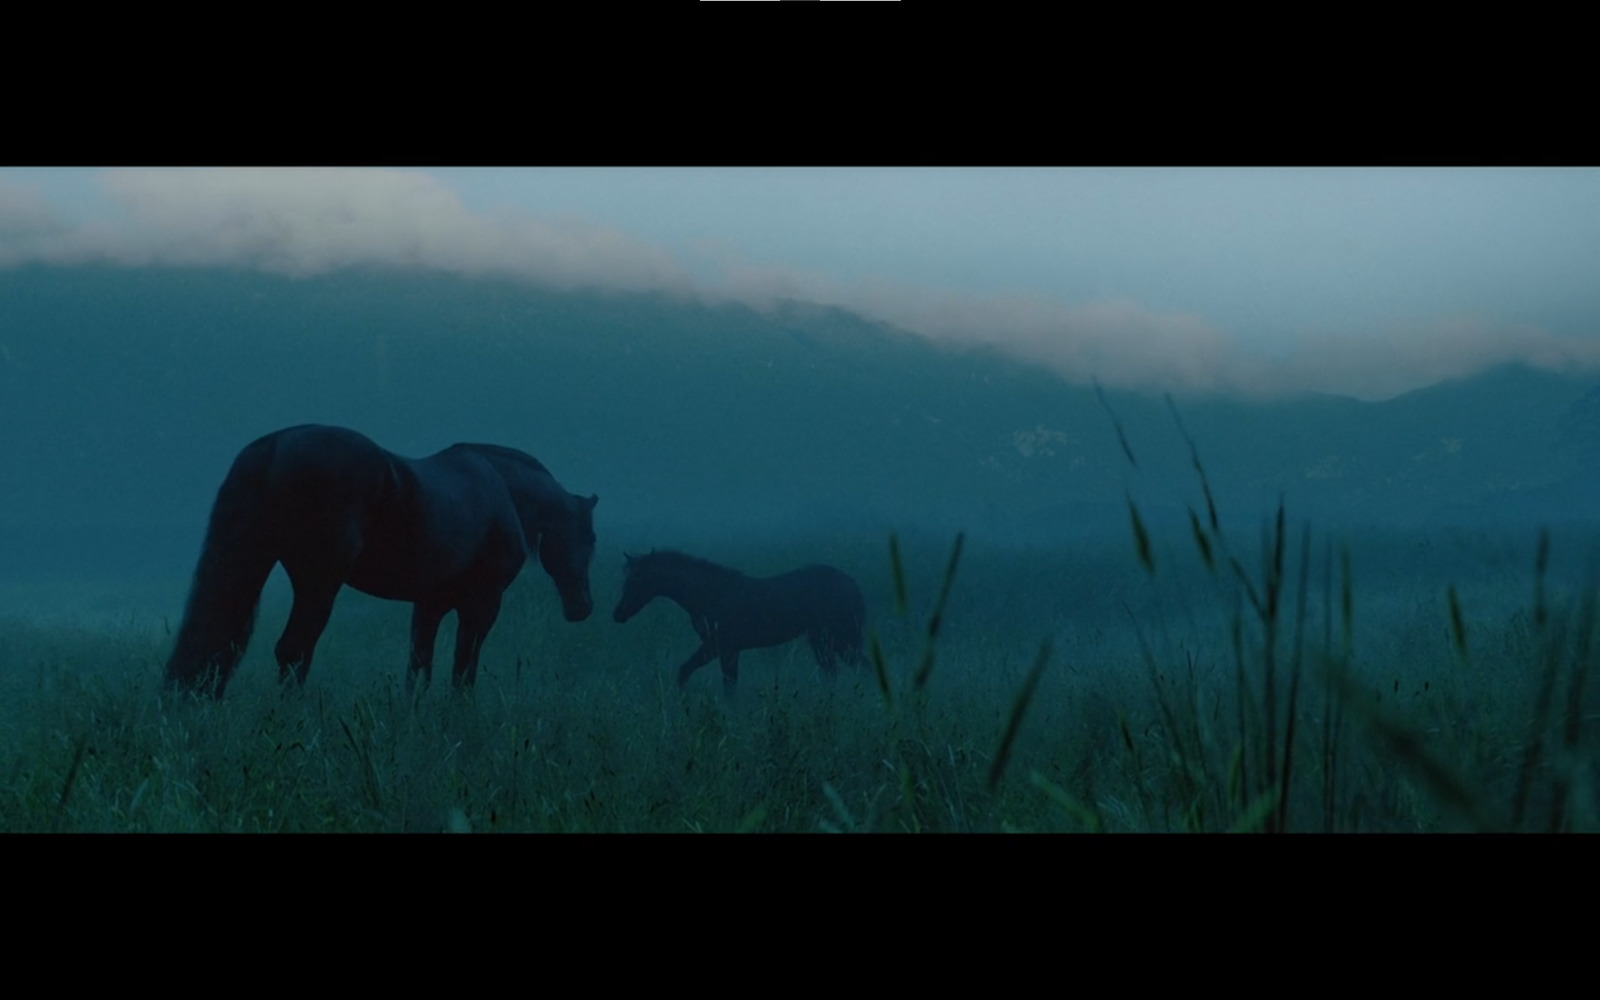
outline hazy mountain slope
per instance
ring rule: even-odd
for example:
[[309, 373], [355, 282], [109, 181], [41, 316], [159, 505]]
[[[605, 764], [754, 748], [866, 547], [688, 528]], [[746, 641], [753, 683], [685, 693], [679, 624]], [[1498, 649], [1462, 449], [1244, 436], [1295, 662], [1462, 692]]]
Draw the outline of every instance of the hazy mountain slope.
[[[350, 424], [398, 452], [422, 455], [461, 439], [505, 442], [539, 455], [571, 489], [601, 493], [608, 523], [643, 525], [655, 532], [761, 530], [784, 524], [958, 524], [1016, 533], [1124, 526], [1126, 487], [1155, 515], [1200, 501], [1187, 450], [1160, 395], [1107, 392], [1140, 463], [1130, 469], [1094, 390], [988, 352], [957, 352], [838, 310], [791, 305], [770, 314], [659, 297], [547, 292], [517, 284], [412, 274], [344, 274], [303, 280], [211, 270], [34, 268], [0, 272], [0, 530], [14, 545], [162, 547], [197, 536], [217, 484], [240, 446], [275, 427], [310, 421]], [[1222, 503], [1251, 519], [1283, 491], [1297, 511], [1319, 517], [1414, 521], [1452, 513], [1479, 519], [1578, 510], [1588, 494], [1580, 448], [1557, 446], [1600, 420], [1580, 405], [1591, 380], [1510, 368], [1372, 405], [1328, 396], [1263, 402], [1191, 398], [1180, 405]]]

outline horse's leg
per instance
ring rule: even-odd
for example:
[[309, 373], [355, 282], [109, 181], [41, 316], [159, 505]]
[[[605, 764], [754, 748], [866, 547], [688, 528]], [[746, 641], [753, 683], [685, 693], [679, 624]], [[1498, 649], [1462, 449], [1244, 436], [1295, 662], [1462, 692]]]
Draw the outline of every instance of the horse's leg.
[[733, 697], [737, 685], [739, 649], [725, 649], [720, 656], [723, 679], [724, 693], [726, 697]]
[[294, 596], [290, 617], [275, 651], [280, 670], [280, 682], [293, 678], [302, 685], [308, 674], [316, 645], [327, 626], [336, 597], [351, 573], [361, 551], [363, 538], [361, 526], [353, 514], [326, 514], [296, 537], [291, 551], [283, 555], [280, 560], [292, 584]]
[[454, 672], [454, 684], [458, 690], [472, 687], [475, 683], [481, 646], [487, 634], [495, 623], [501, 608], [502, 594], [494, 593], [461, 603], [457, 608], [458, 618]]
[[294, 597], [290, 617], [275, 650], [280, 670], [280, 683], [292, 678], [302, 685], [306, 679], [315, 647], [329, 620], [336, 596], [343, 584], [340, 578], [319, 577], [309, 580], [302, 577], [298, 580], [291, 572], [291, 581], [294, 586]]
[[685, 687], [693, 673], [717, 656], [714, 645], [709, 639], [701, 645], [680, 667], [678, 671], [678, 682], [680, 689]]
[[425, 688], [431, 680], [437, 633], [442, 618], [448, 609], [441, 605], [422, 602], [415, 602], [411, 628], [411, 649], [406, 681], [406, 690], [408, 695], [412, 694], [419, 679]]

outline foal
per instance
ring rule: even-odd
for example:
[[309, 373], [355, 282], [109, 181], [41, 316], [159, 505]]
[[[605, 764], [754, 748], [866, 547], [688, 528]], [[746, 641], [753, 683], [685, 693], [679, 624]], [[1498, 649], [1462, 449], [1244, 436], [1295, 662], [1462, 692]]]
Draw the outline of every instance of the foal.
[[736, 688], [739, 653], [746, 649], [779, 645], [805, 634], [824, 674], [833, 678], [840, 658], [855, 664], [865, 663], [862, 647], [866, 605], [858, 584], [847, 574], [831, 566], [815, 565], [772, 577], [754, 578], [725, 566], [675, 551], [659, 551], [636, 557], [626, 556], [624, 590], [613, 617], [623, 624], [657, 596], [677, 602], [688, 614], [702, 644], [678, 669], [679, 686], [684, 687], [695, 671], [716, 657], [721, 661], [725, 694], [731, 696]]

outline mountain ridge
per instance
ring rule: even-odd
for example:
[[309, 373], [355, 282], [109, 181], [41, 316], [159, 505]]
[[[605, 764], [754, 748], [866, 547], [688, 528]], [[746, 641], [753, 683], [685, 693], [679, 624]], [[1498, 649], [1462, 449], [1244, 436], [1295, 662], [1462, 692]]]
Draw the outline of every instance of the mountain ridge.
[[[238, 271], [33, 267], [0, 272], [0, 458], [14, 472], [0, 499], [0, 533], [44, 525], [101, 524], [151, 531], [201, 523], [230, 458], [255, 435], [310, 420], [353, 425], [396, 453], [424, 455], [459, 440], [499, 440], [538, 455], [570, 489], [601, 493], [607, 517], [664, 531], [768, 530], [767, 526], [835, 523], [976, 525], [1026, 538], [1034, 531], [1124, 529], [1128, 494], [1157, 521], [1201, 502], [1189, 452], [1161, 392], [1105, 389], [1139, 464], [1130, 466], [1097, 391], [991, 348], [961, 349], [829, 306], [781, 302], [768, 312], [733, 303], [709, 305], [659, 293], [550, 292], [512, 282], [378, 271], [293, 279]], [[1375, 403], [1321, 393], [1274, 399], [1173, 396], [1223, 508], [1252, 519], [1283, 495], [1296, 512], [1317, 518], [1425, 523], [1434, 518], [1581, 517], [1600, 444], [1600, 409], [1591, 378], [1507, 365]]]

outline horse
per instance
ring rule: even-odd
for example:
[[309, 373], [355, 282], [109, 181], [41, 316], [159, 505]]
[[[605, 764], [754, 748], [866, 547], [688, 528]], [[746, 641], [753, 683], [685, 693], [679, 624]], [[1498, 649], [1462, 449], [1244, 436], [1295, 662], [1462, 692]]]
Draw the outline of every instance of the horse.
[[866, 604], [855, 579], [834, 567], [816, 564], [772, 577], [754, 578], [725, 566], [669, 549], [638, 556], [625, 555], [625, 578], [622, 596], [613, 613], [614, 622], [625, 623], [656, 597], [664, 597], [684, 608], [702, 641], [700, 646], [678, 669], [678, 682], [681, 690], [695, 671], [714, 658], [720, 658], [725, 695], [732, 697], [737, 683], [739, 654], [746, 649], [780, 645], [805, 634], [817, 661], [827, 678], [834, 678], [840, 658], [857, 665], [865, 664], [862, 646]]
[[539, 461], [515, 448], [461, 442], [420, 460], [394, 455], [353, 429], [304, 424], [265, 435], [241, 449], [217, 492], [177, 640], [165, 670], [168, 687], [220, 697], [248, 645], [264, 583], [275, 565], [282, 563], [294, 590], [291, 614], [275, 649], [281, 679], [303, 685], [340, 588], [346, 585], [379, 598], [414, 603], [406, 690], [431, 681], [436, 632], [447, 612], [458, 614], [453, 683], [458, 690], [474, 686], [482, 642], [499, 615], [503, 594], [534, 550], [558, 592], [567, 622], [581, 622], [593, 612], [588, 572], [596, 541], [591, 518], [598, 498], [569, 494]]

